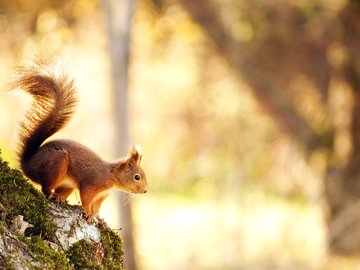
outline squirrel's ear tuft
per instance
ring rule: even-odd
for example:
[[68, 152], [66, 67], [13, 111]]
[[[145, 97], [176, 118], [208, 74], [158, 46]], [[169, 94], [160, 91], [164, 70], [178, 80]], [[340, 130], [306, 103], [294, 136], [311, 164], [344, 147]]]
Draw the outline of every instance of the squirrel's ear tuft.
[[141, 161], [142, 156], [141, 147], [138, 145], [134, 146], [133, 146], [130, 152], [130, 154], [127, 161], [130, 166], [132, 166], [139, 165], [139, 164]]

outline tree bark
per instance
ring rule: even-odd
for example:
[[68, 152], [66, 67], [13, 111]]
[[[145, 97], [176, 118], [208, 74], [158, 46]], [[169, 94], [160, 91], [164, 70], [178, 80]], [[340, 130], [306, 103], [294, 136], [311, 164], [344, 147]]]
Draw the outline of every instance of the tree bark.
[[295, 109], [291, 95], [273, 83], [268, 77], [268, 72], [255, 60], [257, 56], [251, 53], [249, 46], [234, 39], [222, 22], [212, 3], [207, 0], [200, 0], [196, 1], [188, 0], [182, 0], [181, 2], [187, 10], [194, 21], [200, 25], [213, 43], [218, 51], [230, 65], [235, 73], [245, 81], [251, 88], [258, 101], [266, 111], [272, 116], [274, 120], [282, 130], [297, 140], [305, 145], [313, 145], [315, 141], [321, 141], [316, 136], [316, 134], [304, 119], [298, 113]]

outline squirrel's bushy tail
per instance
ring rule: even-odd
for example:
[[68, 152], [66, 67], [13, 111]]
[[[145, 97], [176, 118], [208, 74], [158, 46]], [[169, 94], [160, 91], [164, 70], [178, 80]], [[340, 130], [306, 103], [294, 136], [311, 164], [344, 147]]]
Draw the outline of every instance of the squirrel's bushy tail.
[[21, 123], [20, 130], [20, 144], [18, 153], [21, 164], [29, 160], [45, 140], [63, 127], [72, 115], [77, 102], [75, 85], [73, 80], [69, 79], [61, 70], [56, 70], [57, 67], [55, 62], [50, 60], [36, 60], [36, 61], [18, 66], [15, 70], [14, 77], [9, 85], [10, 89], [19, 89], [33, 96], [33, 101], [30, 110], [26, 113], [25, 118]]

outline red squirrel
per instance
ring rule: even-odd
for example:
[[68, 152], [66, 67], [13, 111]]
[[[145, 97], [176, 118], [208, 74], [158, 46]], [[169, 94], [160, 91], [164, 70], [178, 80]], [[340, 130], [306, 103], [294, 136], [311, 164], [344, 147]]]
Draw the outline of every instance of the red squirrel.
[[44, 143], [44, 141], [65, 126], [73, 114], [77, 103], [75, 82], [62, 72], [58, 75], [54, 61], [45, 60], [37, 60], [31, 63], [21, 65], [16, 69], [14, 78], [10, 85], [10, 89], [19, 89], [33, 96], [33, 102], [20, 126], [20, 145], [18, 153], [21, 168], [25, 175], [33, 181], [41, 185], [43, 193], [49, 198], [54, 198], [58, 201], [63, 203], [75, 188], [79, 189], [82, 206], [86, 213], [89, 223], [95, 217], [101, 220], [99, 216], [100, 205], [113, 189], [118, 189], [130, 193], [147, 193], [147, 183], [144, 171], [140, 165], [142, 154], [136, 147], [132, 148], [128, 157], [116, 162], [106, 162], [84, 145], [70, 140], [55, 140]]

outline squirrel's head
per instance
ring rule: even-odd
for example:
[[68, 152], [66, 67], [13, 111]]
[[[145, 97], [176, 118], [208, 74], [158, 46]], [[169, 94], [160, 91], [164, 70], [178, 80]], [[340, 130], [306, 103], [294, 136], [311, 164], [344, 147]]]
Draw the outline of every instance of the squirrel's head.
[[121, 162], [115, 166], [115, 172], [117, 183], [120, 189], [130, 193], [138, 193], [138, 194], [147, 192], [147, 183], [145, 174], [140, 164], [142, 156], [140, 148], [141, 147], [135, 146], [131, 150], [129, 155], [126, 160]]

